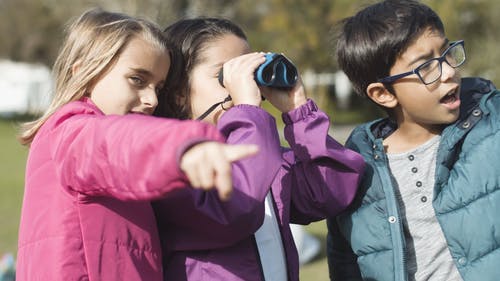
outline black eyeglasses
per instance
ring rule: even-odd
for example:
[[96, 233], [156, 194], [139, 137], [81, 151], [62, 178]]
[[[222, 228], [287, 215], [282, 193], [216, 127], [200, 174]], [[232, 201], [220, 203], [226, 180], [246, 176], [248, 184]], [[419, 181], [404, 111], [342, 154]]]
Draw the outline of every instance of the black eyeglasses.
[[440, 57], [434, 58], [429, 60], [418, 66], [418, 67], [411, 71], [391, 76], [386, 77], [378, 80], [378, 82], [389, 84], [394, 82], [397, 80], [410, 75], [415, 74], [419, 77], [423, 84], [428, 85], [433, 83], [441, 77], [442, 73], [442, 63], [445, 62], [452, 68], [456, 68], [460, 66], [465, 62], [466, 58], [465, 50], [464, 45], [464, 40], [458, 40], [460, 41], [451, 42], [449, 46], [443, 53]]

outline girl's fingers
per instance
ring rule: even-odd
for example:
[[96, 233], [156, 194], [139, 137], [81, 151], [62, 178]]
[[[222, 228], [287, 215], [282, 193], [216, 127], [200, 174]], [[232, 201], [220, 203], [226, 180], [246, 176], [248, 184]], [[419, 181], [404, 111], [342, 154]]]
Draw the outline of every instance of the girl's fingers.
[[219, 198], [223, 201], [229, 200], [233, 190], [232, 181], [231, 166], [230, 162], [219, 162], [217, 166], [215, 166], [215, 185], [219, 194]]
[[211, 159], [207, 159], [209, 160], [207, 161], [202, 162], [201, 166], [198, 170], [198, 171], [200, 186], [198, 186], [204, 190], [208, 190], [213, 188], [215, 184], [215, 180], [214, 177], [216, 176], [216, 172], [214, 169], [213, 164], [209, 163], [208, 161], [214, 161]]
[[237, 83], [239, 87], [243, 81], [248, 81], [245, 83], [252, 83], [256, 85], [254, 82], [254, 73], [258, 66], [264, 62], [265, 60], [263, 53], [251, 53], [234, 58], [225, 63], [223, 67], [224, 71], [224, 85], [229, 86], [235, 83]]
[[258, 147], [257, 145], [249, 144], [242, 144], [240, 145], [225, 145], [222, 147], [224, 155], [228, 161], [232, 162], [254, 155], [258, 152]]
[[198, 178], [197, 170], [188, 167], [188, 168], [185, 169], [184, 172], [189, 181], [191, 186], [194, 188], [198, 188], [201, 186], [200, 182]]
[[223, 201], [229, 200], [231, 194], [233, 189], [232, 182], [231, 163], [238, 160], [254, 155], [258, 152], [258, 147], [255, 145], [229, 145], [225, 144], [221, 146], [222, 150], [222, 155], [223, 161], [218, 161], [214, 163], [215, 173], [215, 185], [218, 191], [220, 199]]
[[254, 155], [259, 151], [257, 145], [231, 145], [214, 142], [205, 142], [196, 145], [186, 151], [181, 159], [181, 169], [185, 174], [193, 188], [200, 188], [206, 190], [216, 188], [221, 200], [225, 201], [229, 199], [233, 189], [232, 182], [231, 163], [238, 160]]

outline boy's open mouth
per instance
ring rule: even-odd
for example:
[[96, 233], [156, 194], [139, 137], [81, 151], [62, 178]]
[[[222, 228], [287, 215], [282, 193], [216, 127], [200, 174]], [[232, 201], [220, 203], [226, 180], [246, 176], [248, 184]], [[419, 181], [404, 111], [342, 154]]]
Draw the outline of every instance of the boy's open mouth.
[[458, 98], [456, 92], [450, 92], [450, 93], [446, 95], [442, 98], [440, 100], [441, 103], [445, 103], [446, 104], [455, 102]]
[[459, 101], [459, 87], [456, 87], [449, 91], [445, 96], [440, 99], [440, 103], [447, 104], [451, 104], [457, 102], [455, 101]]
[[459, 108], [460, 104], [459, 89], [458, 87], [450, 92], [440, 99], [440, 103], [445, 106], [449, 109], [451, 110], [455, 110]]

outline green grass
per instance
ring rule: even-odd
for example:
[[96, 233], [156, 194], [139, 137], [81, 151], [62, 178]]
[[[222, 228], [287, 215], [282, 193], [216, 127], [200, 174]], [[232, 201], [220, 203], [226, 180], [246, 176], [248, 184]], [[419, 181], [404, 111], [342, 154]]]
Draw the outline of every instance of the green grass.
[[0, 166], [0, 255], [6, 252], [11, 252], [16, 253], [17, 243], [17, 236], [24, 184], [24, 175], [27, 153], [27, 148], [21, 145], [16, 139], [16, 122], [7, 120], [0, 120], [0, 153], [1, 157]]
[[[1, 157], [0, 166], [0, 256], [7, 252], [11, 252], [16, 254], [18, 229], [24, 184], [24, 176], [26, 160], [28, 149], [17, 142], [16, 137], [16, 121], [0, 120], [0, 153]], [[323, 245], [321, 255], [310, 263], [301, 267], [300, 280], [310, 281], [319, 281], [328, 280], [328, 270], [326, 262], [325, 245], [326, 226], [324, 221], [307, 225], [306, 229], [315, 236], [320, 239]]]

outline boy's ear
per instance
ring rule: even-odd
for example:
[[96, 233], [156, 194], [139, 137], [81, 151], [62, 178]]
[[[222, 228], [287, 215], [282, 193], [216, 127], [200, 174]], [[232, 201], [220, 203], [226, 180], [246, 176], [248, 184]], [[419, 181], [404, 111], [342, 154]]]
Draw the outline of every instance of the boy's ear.
[[366, 91], [369, 98], [375, 103], [387, 108], [395, 108], [398, 103], [397, 97], [386, 88], [383, 83], [377, 82], [369, 84]]

